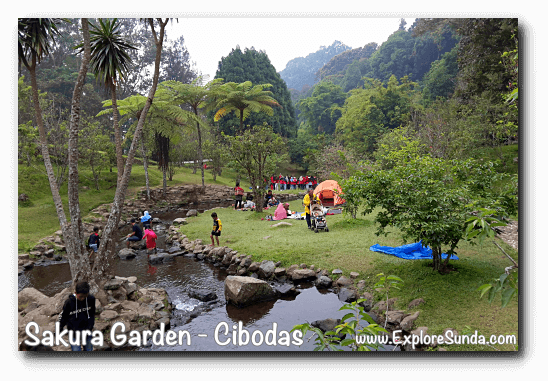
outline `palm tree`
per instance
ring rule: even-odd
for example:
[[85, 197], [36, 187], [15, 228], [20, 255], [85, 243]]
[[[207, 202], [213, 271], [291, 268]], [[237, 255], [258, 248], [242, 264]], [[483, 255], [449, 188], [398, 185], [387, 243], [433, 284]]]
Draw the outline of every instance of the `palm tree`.
[[91, 274], [89, 261], [83, 247], [83, 228], [80, 211], [78, 193], [78, 129], [80, 114], [80, 101], [90, 58], [90, 39], [87, 19], [82, 19], [83, 45], [84, 52], [73, 94], [69, 127], [68, 155], [69, 159], [69, 179], [68, 183], [69, 209], [71, 220], [70, 225], [67, 221], [51, 162], [38, 95], [38, 88], [36, 78], [36, 65], [47, 55], [54, 40], [54, 36], [59, 33], [56, 24], [61, 20], [55, 19], [26, 18], [18, 20], [18, 42], [19, 62], [24, 64], [30, 74], [31, 80], [33, 101], [40, 138], [43, 159], [62, 232], [66, 243], [67, 255], [70, 265], [73, 282], [80, 280], [87, 280]]
[[227, 83], [221, 86], [220, 90], [222, 95], [218, 98], [215, 104], [216, 108], [220, 108], [216, 113], [213, 121], [217, 121], [225, 115], [233, 111], [240, 117], [240, 133], [243, 133], [243, 121], [249, 116], [251, 112], [263, 112], [271, 116], [273, 115], [273, 106], [283, 107], [272, 97], [272, 92], [263, 90], [273, 86], [270, 84], [262, 84], [253, 86], [251, 81], [247, 81], [239, 84], [232, 82]]
[[91, 25], [90, 35], [91, 33], [91, 71], [100, 79], [104, 82], [105, 87], [111, 91], [112, 100], [113, 122], [117, 161], [117, 172], [118, 185], [123, 174], [124, 166], [121, 144], [122, 146], [121, 132], [119, 126], [116, 91], [117, 82], [124, 80], [131, 64], [131, 59], [127, 51], [136, 48], [120, 36], [121, 23], [117, 21], [119, 19], [108, 20], [99, 19], [99, 26]]
[[[104, 281], [108, 279], [110, 263], [114, 257], [115, 251], [113, 236], [115, 238], [120, 219], [126, 192], [128, 187], [131, 172], [136, 149], [142, 135], [144, 123], [151, 105], [158, 83], [160, 68], [161, 55], [165, 33], [165, 28], [169, 20], [147, 18], [145, 21], [150, 27], [156, 47], [156, 51], [154, 69], [151, 88], [148, 94], [147, 99], [139, 118], [128, 154], [127, 160], [123, 174], [113, 200], [108, 219], [103, 231], [101, 242], [95, 261], [93, 265], [92, 274], [99, 280]], [[159, 27], [159, 34], [155, 29], [155, 22]]]
[[201, 170], [202, 180], [202, 191], [205, 187], [203, 161], [202, 138], [200, 125], [201, 121], [198, 115], [198, 110], [209, 105], [216, 96], [220, 95], [219, 90], [223, 79], [216, 79], [205, 84], [204, 77], [197, 77], [191, 84], [187, 84], [176, 81], [166, 81], [161, 84], [156, 96], [171, 104], [176, 105], [176, 108], [171, 110], [173, 115], [180, 118], [184, 116], [188, 117], [187, 111], [181, 108], [181, 106], [186, 106], [190, 107], [196, 118], [196, 127], [198, 135], [198, 159]]

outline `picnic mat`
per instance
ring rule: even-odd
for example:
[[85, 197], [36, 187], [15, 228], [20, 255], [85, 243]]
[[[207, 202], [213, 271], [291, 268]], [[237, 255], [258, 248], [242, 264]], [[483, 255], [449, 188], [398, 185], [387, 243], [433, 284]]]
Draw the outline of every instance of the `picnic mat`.
[[[431, 247], [422, 247], [422, 240], [421, 242], [409, 244], [397, 247], [380, 246], [378, 243], [370, 247], [370, 250], [376, 252], [381, 252], [387, 254], [396, 256], [400, 258], [409, 260], [426, 259], [433, 259]], [[452, 260], [458, 260], [459, 258], [454, 254], [449, 258]], [[444, 260], [447, 256], [446, 253], [442, 253], [442, 257]]]

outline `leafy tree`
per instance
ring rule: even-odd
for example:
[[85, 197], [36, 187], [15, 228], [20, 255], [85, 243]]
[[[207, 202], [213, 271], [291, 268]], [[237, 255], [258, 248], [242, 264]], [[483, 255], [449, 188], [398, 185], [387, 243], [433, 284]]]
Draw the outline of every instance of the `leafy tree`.
[[245, 130], [243, 134], [239, 136], [231, 136], [223, 134], [226, 143], [228, 153], [230, 157], [246, 175], [253, 189], [254, 200], [256, 200], [256, 211], [261, 213], [263, 197], [265, 193], [264, 182], [275, 170], [278, 164], [284, 157], [282, 153], [285, 147], [285, 143], [281, 137], [273, 132], [272, 127], [264, 125], [262, 126], [255, 126], [249, 130]]
[[[317, 80], [322, 80], [330, 76], [338, 74], [345, 71], [347, 67], [357, 60], [360, 62], [368, 62], [368, 58], [376, 51], [378, 46], [377, 43], [371, 42], [362, 47], [342, 52], [333, 57], [323, 66], [315, 74]], [[366, 71], [361, 74], [365, 75]]]
[[371, 153], [375, 150], [377, 139], [388, 131], [405, 124], [411, 119], [413, 88], [417, 85], [404, 77], [401, 81], [401, 85], [393, 75], [385, 87], [377, 80], [367, 78], [365, 88], [352, 90], [342, 109], [342, 115], [337, 122], [336, 127], [337, 134], [344, 146], [353, 149], [360, 155]]
[[215, 108], [217, 111], [214, 117], [214, 121], [217, 121], [227, 114], [233, 112], [238, 115], [240, 122], [240, 127], [239, 131], [241, 134], [244, 130], [243, 121], [253, 112], [258, 113], [262, 112], [272, 116], [273, 114], [273, 106], [281, 107], [277, 101], [272, 96], [272, 92], [263, 90], [272, 86], [271, 84], [252, 85], [252, 82], [247, 81], [239, 84], [232, 82], [226, 83], [220, 86], [218, 98], [215, 101]]
[[115, 150], [114, 144], [109, 140], [108, 136], [102, 134], [101, 127], [96, 121], [92, 123], [86, 123], [82, 131], [81, 157], [86, 164], [88, 164], [92, 172], [93, 179], [95, 183], [96, 190], [100, 190], [99, 184], [101, 172], [107, 169], [109, 165], [108, 151], [114, 152]]
[[[433, 269], [444, 273], [451, 254], [455, 254], [455, 250], [460, 240], [465, 238], [466, 228], [465, 222], [478, 205], [497, 198], [497, 192], [493, 192], [493, 186], [499, 178], [492, 163], [483, 163], [470, 159], [466, 161], [447, 161], [425, 156], [387, 170], [376, 170], [355, 175], [349, 185], [365, 202], [365, 214], [370, 213], [377, 207], [381, 208], [374, 220], [379, 224], [377, 234], [388, 234], [387, 227], [398, 227], [404, 241], [411, 240], [415, 242], [422, 241], [423, 246], [431, 246], [433, 253]], [[513, 211], [500, 204], [499, 211], [505, 215]], [[442, 263], [442, 256], [444, 250], [448, 254]]]
[[191, 85], [175, 81], [167, 81], [160, 84], [160, 88], [157, 96], [172, 105], [177, 106], [171, 109], [171, 115], [181, 118], [185, 116], [188, 120], [188, 111], [179, 107], [189, 107], [196, 117], [195, 125], [198, 136], [198, 162], [201, 168], [202, 180], [202, 187], [204, 190], [205, 184], [203, 162], [202, 132], [200, 125], [204, 123], [199, 117], [199, 111], [200, 109], [213, 104], [216, 97], [221, 96], [220, 87], [223, 79], [216, 79], [205, 84], [203, 77], [199, 77], [192, 81]]
[[[269, 115], [261, 113], [256, 113], [249, 115], [246, 124], [251, 126], [266, 123], [272, 126], [275, 132], [285, 137], [292, 137], [296, 136], [297, 127], [295, 120], [295, 112], [290, 93], [285, 82], [277, 72], [264, 51], [258, 51], [253, 48], [246, 49], [242, 52], [238, 46], [228, 56], [221, 59], [215, 78], [223, 78], [225, 82], [230, 82], [241, 83], [249, 81], [256, 84], [271, 84], [271, 95], [281, 106], [274, 109], [273, 115]], [[228, 134], [233, 134], [237, 131], [240, 120], [238, 115], [224, 117], [218, 121], [218, 129]], [[209, 116], [213, 119], [213, 114]]]
[[458, 73], [457, 56], [458, 48], [456, 45], [451, 51], [442, 55], [441, 59], [433, 62], [429, 71], [424, 75], [423, 82], [423, 96], [425, 100], [433, 101], [438, 97], [449, 98], [453, 93], [455, 88], [456, 78]]
[[90, 69], [104, 84], [106, 88], [110, 90], [112, 98], [113, 124], [117, 159], [117, 172], [118, 185], [123, 174], [124, 163], [122, 153], [122, 139], [118, 121], [119, 117], [117, 107], [116, 85], [118, 81], [123, 81], [129, 69], [131, 61], [127, 51], [136, 48], [128, 43], [120, 34], [120, 24], [117, 19], [109, 20], [99, 19], [99, 26], [91, 24], [91, 56]]
[[341, 115], [341, 107], [344, 103], [347, 96], [340, 87], [328, 82], [321, 82], [315, 86], [311, 96], [300, 101], [297, 106], [301, 112], [303, 117], [307, 119], [312, 131], [316, 133], [324, 132], [328, 134], [333, 134], [335, 130], [336, 124]]

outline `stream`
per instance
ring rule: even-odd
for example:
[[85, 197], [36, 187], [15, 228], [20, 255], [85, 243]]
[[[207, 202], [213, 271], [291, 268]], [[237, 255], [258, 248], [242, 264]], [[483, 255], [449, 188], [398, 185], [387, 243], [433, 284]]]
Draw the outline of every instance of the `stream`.
[[[113, 273], [122, 277], [136, 276], [138, 286], [146, 288], [164, 288], [174, 308], [171, 318], [171, 330], [176, 332], [180, 330], [187, 331], [192, 339], [188, 346], [185, 338], [183, 345], [163, 346], [154, 345], [150, 342], [138, 350], [143, 351], [312, 351], [315, 346], [313, 340], [307, 342], [310, 332], [303, 340], [302, 345], [269, 345], [265, 340], [259, 345], [254, 345], [251, 341], [253, 332], [259, 330], [262, 334], [255, 334], [256, 342], [277, 324], [275, 337], [282, 331], [290, 332], [294, 325], [330, 318], [341, 318], [350, 311], [338, 311], [343, 304], [332, 290], [318, 290], [311, 281], [295, 285], [300, 292], [296, 297], [263, 302], [242, 309], [226, 303], [224, 295], [224, 280], [227, 275], [226, 271], [208, 262], [182, 256], [175, 257], [170, 263], [152, 266], [148, 263], [146, 250], [139, 250], [136, 258], [129, 260], [116, 259], [113, 265]], [[51, 261], [44, 265], [36, 264], [33, 269], [18, 277], [18, 288], [33, 287], [48, 296], [52, 296], [71, 284], [70, 266], [66, 261], [56, 262]], [[158, 236], [157, 245], [158, 249], [166, 249], [165, 238], [167, 229], [174, 218], [183, 217], [175, 213], [152, 215], [163, 221], [153, 225]], [[218, 300], [206, 303], [189, 297], [188, 292], [196, 287], [211, 290], [217, 294]], [[234, 342], [232, 333], [241, 320], [243, 328], [249, 332], [249, 343], [241, 346]], [[120, 237], [130, 231], [130, 227], [124, 227], [120, 232]], [[122, 241], [117, 250], [126, 246]], [[216, 338], [215, 329], [221, 325]], [[387, 346], [385, 350], [392, 350], [392, 346]], [[294, 337], [289, 333], [291, 342]]]

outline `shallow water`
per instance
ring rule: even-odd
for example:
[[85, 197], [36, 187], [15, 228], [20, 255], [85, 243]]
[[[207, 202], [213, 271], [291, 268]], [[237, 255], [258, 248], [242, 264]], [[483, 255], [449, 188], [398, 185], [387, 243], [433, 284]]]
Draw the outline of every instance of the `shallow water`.
[[[309, 332], [300, 346], [293, 344], [294, 338], [290, 332], [289, 347], [277, 341], [275, 345], [269, 345], [263, 341], [261, 345], [254, 345], [251, 341], [253, 333], [256, 342], [277, 324], [275, 339], [281, 339], [280, 331], [290, 331], [294, 325], [330, 318], [339, 319], [349, 311], [338, 311], [343, 304], [333, 292], [316, 289], [311, 282], [296, 285], [301, 293], [295, 297], [260, 303], [244, 308], [227, 305], [224, 296], [224, 280], [227, 275], [226, 271], [207, 262], [181, 256], [168, 263], [152, 266], [147, 261], [146, 250], [140, 250], [136, 258], [129, 260], [116, 259], [113, 265], [113, 273], [122, 277], [136, 276], [138, 285], [145, 288], [154, 287], [164, 288], [174, 308], [171, 321], [171, 330], [176, 332], [185, 331], [189, 333], [191, 341], [187, 346], [186, 335], [183, 345], [155, 345], [150, 343], [138, 350], [145, 351], [309, 351], [314, 349], [313, 340], [308, 342]], [[70, 285], [71, 277], [68, 263], [54, 263], [46, 266], [36, 266], [19, 277], [19, 290], [25, 287], [34, 287], [50, 297]], [[188, 296], [190, 289], [204, 288], [215, 292], [219, 300], [207, 304]], [[242, 321], [242, 328], [249, 332], [249, 343], [245, 345], [238, 345], [238, 321]], [[154, 227], [158, 235], [158, 248], [165, 248], [165, 226], [158, 225]], [[274, 335], [272, 331], [267, 337], [271, 343]], [[215, 331], [218, 325], [221, 329], [215, 337]], [[216, 336], [219, 342], [227, 343], [222, 346], [215, 341]], [[208, 337], [198, 337], [199, 333]], [[237, 332], [233, 338], [233, 331]]]

